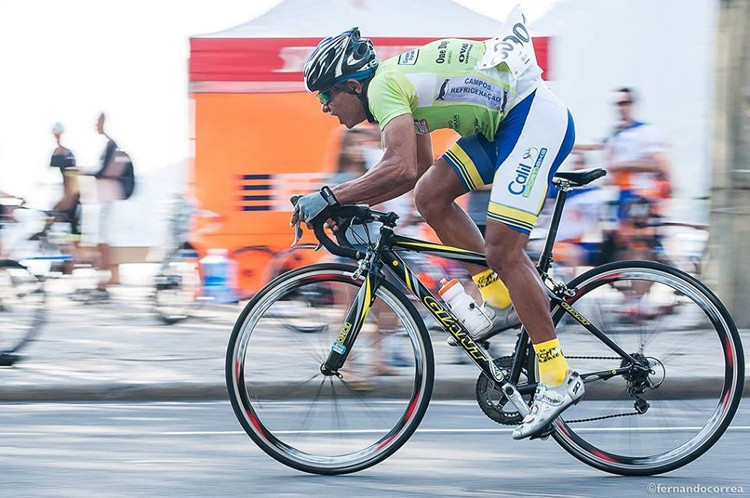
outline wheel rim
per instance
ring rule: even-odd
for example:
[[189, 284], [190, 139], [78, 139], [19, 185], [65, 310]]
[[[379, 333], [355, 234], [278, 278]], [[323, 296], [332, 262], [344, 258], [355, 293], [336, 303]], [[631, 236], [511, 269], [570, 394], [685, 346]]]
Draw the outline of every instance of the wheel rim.
[[197, 259], [195, 260], [173, 260], [164, 265], [160, 273], [156, 278], [155, 306], [158, 313], [167, 320], [178, 320], [187, 318], [196, 303], [201, 284], [200, 276], [197, 271]]
[[[651, 405], [646, 413], [599, 420], [579, 421], [611, 414], [635, 412], [633, 397], [627, 394], [628, 382], [621, 377], [588, 383], [584, 401], [568, 410], [557, 422], [557, 440], [571, 452], [597, 466], [627, 470], [664, 469], [690, 462], [713, 444], [729, 423], [736, 407], [732, 402], [737, 394], [741, 352], [732, 341], [731, 326], [711, 299], [696, 285], [657, 268], [644, 266], [636, 268], [613, 268], [577, 283], [577, 294], [571, 304], [631, 355], [639, 354], [648, 358], [654, 373], [647, 377], [658, 387], [646, 389], [643, 396]], [[612, 351], [576, 339], [576, 335], [585, 336], [582, 326], [557, 308], [554, 312], [556, 319], [562, 318], [558, 327], [571, 367], [581, 372], [599, 371], [621, 366], [609, 360], [580, 358], [586, 356], [613, 357]], [[700, 376], [710, 372], [711, 382], [694, 383], [697, 368]], [[716, 370], [707, 370], [713, 364]]]
[[[250, 434], [272, 456], [307, 470], [341, 471], [352, 470], [378, 460], [396, 449], [413, 431], [422, 415], [419, 409], [424, 401], [428, 382], [425, 366], [425, 345], [417, 324], [396, 298], [384, 286], [379, 289], [376, 304], [367, 320], [341, 373], [343, 378], [321, 375], [320, 367], [338, 334], [343, 316], [360, 284], [352, 280], [350, 271], [324, 269], [318, 271], [306, 272], [279, 282], [275, 287], [257, 297], [242, 325], [232, 355], [232, 389], [241, 406], [241, 415]], [[391, 368], [398, 376], [372, 378], [377, 343], [392, 352], [391, 360], [398, 358], [401, 362]], [[335, 303], [304, 304], [314, 292], [300, 292], [326, 285]], [[303, 353], [284, 359], [284, 353], [273, 357], [281, 362], [273, 372], [263, 372], [272, 351], [280, 352], [298, 350]], [[377, 313], [381, 322], [386, 333], [376, 332], [372, 320]], [[278, 380], [280, 375], [285, 377], [282, 388], [267, 379]], [[316, 333], [309, 333], [317, 323], [322, 324]], [[390, 399], [377, 399], [387, 391]], [[288, 326], [290, 321], [298, 321], [295, 327]]]
[[11, 353], [18, 351], [35, 337], [42, 325], [45, 297], [43, 286], [43, 282], [21, 265], [14, 266], [4, 266], [0, 268], [0, 352]]

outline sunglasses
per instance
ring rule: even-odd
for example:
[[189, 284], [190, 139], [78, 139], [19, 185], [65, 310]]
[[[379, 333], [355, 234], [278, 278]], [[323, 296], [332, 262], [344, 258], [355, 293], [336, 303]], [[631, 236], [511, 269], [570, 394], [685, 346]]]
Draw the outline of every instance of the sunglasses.
[[616, 104], [618, 106], [623, 106], [632, 104], [634, 102], [631, 100], [625, 100], [621, 101], [617, 101]]
[[322, 105], [328, 105], [331, 99], [331, 93], [334, 89], [332, 88], [325, 91], [322, 91], [317, 94], [317, 97], [319, 101]]
[[322, 105], [328, 105], [331, 100], [333, 90], [342, 91], [346, 93], [357, 95], [357, 92], [352, 89], [346, 85], [338, 83], [324, 91], [322, 91], [317, 94], [317, 98]]

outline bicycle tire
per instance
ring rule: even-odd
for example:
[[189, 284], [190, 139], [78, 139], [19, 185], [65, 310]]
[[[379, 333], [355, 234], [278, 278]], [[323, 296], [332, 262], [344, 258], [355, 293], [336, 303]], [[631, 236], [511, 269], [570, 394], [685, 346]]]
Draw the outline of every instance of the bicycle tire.
[[[631, 355], [639, 354], [648, 359], [651, 370], [646, 379], [651, 384], [641, 395], [649, 405], [645, 413], [637, 414], [635, 398], [626, 391], [631, 382], [624, 376], [587, 382], [585, 397], [556, 420], [553, 438], [567, 451], [582, 462], [607, 472], [624, 475], [651, 475], [671, 471], [690, 463], [708, 450], [726, 431], [739, 405], [744, 385], [744, 356], [740, 337], [730, 314], [716, 296], [703, 284], [686, 273], [660, 263], [644, 261], [621, 261], [595, 268], [572, 280], [568, 285], [576, 294], [566, 301]], [[557, 305], [552, 312], [566, 356], [574, 370], [602, 371], [624, 365], [619, 360], [604, 360], [614, 354]], [[699, 383], [694, 379], [696, 368], [716, 368]], [[636, 303], [634, 320], [633, 309], [623, 303]]]
[[198, 253], [191, 247], [185, 247], [173, 251], [164, 259], [155, 280], [154, 291], [152, 295], [152, 308], [159, 320], [168, 325], [174, 324], [190, 318], [200, 305], [199, 295], [201, 287], [201, 280], [198, 268]]
[[[428, 332], [419, 314], [402, 291], [389, 282], [383, 281], [377, 292], [374, 308], [386, 305], [378, 313], [382, 324], [392, 315], [383, 311], [390, 309], [403, 328], [393, 328], [397, 333], [383, 335], [411, 349], [410, 363], [400, 369], [404, 383], [379, 380], [378, 386], [366, 394], [347, 382], [347, 377], [363, 358], [356, 355], [365, 338], [360, 334], [339, 377], [321, 375], [320, 367], [339, 332], [346, 306], [339, 307], [337, 303], [319, 309], [322, 319], [338, 324], [326, 334], [296, 334], [276, 325], [272, 308], [304, 285], [324, 283], [337, 287], [334, 292], [359, 290], [362, 280], [353, 280], [354, 266], [329, 263], [312, 265], [287, 272], [270, 282], [246, 305], [235, 325], [227, 348], [225, 371], [229, 397], [238, 420], [251, 439], [267, 454], [281, 463], [304, 472], [327, 475], [345, 474], [365, 469], [387, 458], [405, 443], [417, 428], [428, 406], [434, 381], [434, 359]], [[382, 392], [392, 397], [386, 403], [374, 398]], [[347, 396], [339, 405], [337, 387]], [[268, 374], [274, 365], [279, 371], [278, 375]], [[366, 429], [362, 425], [374, 422], [377, 426]], [[264, 341], [262, 336], [264, 329], [271, 335]], [[315, 346], [319, 347], [319, 356], [313, 356]], [[304, 369], [304, 362], [309, 363], [309, 370]], [[331, 444], [329, 437], [337, 440]]]
[[[248, 281], [254, 284], [252, 288], [242, 289], [242, 299], [251, 299], [256, 291], [260, 290], [264, 285], [288, 270], [303, 266], [298, 264], [289, 268], [285, 268], [289, 261], [293, 261], [298, 256], [300, 251], [316, 249], [318, 244], [304, 243], [277, 252], [265, 245], [246, 246], [233, 250], [230, 254], [230, 258], [237, 264], [239, 282], [247, 285]], [[304, 330], [300, 332], [316, 332]]]
[[27, 346], [37, 337], [45, 320], [46, 296], [42, 279], [33, 273], [25, 266], [14, 260], [0, 260], [0, 355], [14, 355]]

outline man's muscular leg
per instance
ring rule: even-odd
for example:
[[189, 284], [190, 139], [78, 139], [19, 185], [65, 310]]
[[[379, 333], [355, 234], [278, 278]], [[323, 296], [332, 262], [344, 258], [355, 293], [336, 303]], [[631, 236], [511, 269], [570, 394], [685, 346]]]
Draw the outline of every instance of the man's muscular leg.
[[[454, 171], [444, 159], [440, 158], [426, 172], [420, 179], [415, 188], [415, 202], [418, 210], [428, 224], [433, 228], [443, 244], [449, 245], [472, 251], [483, 253], [485, 244], [481, 233], [467, 213], [454, 202], [456, 198], [466, 193], [465, 188]], [[473, 274], [484, 269], [480, 266], [466, 264], [467, 269]]]
[[499, 222], [488, 220], [486, 231], [486, 250], [488, 265], [496, 271], [507, 286], [519, 317], [530, 337], [539, 358], [541, 382], [556, 387], [563, 382], [569, 368], [567, 361], [562, 353], [550, 314], [550, 302], [545, 288], [534, 265], [525, 251], [529, 235], [517, 231]]
[[[418, 210], [428, 224], [432, 227], [443, 244], [480, 253], [485, 252], [485, 242], [478, 228], [465, 211], [454, 202], [456, 198], [467, 192], [455, 171], [444, 159], [440, 158], [429, 168], [416, 185], [415, 194], [415, 202]], [[481, 295], [471, 286], [467, 290], [478, 301], [486, 300], [488, 293], [492, 293], [493, 304], [502, 308], [509, 306], [510, 298], [504, 285], [499, 281], [494, 281]], [[473, 277], [487, 270], [483, 267], [469, 264], [463, 264]]]

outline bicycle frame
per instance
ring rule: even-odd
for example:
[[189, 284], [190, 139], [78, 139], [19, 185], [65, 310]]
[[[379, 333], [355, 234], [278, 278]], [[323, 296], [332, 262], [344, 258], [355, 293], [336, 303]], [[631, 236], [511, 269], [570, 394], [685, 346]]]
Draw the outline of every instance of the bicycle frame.
[[[460, 321], [417, 277], [395, 250], [399, 249], [428, 254], [461, 262], [487, 267], [487, 261], [483, 254], [444, 245], [422, 241], [395, 234], [392, 227], [385, 224], [381, 229], [380, 236], [374, 248], [368, 247], [365, 257], [359, 260], [359, 267], [354, 278], [364, 277], [364, 281], [347, 315], [338, 337], [321, 369], [324, 374], [334, 374], [344, 363], [374, 302], [377, 290], [383, 277], [381, 270], [384, 266], [415, 296], [436, 319], [441, 326], [467, 354], [482, 372], [499, 384], [505, 394], [523, 415], [529, 410], [520, 395], [534, 393], [537, 384], [529, 383], [516, 387], [524, 364], [529, 369], [533, 368], [534, 358], [528, 333], [523, 327], [516, 343], [509, 376], [496, 366], [485, 348], [474, 340], [469, 332]], [[582, 379], [601, 380], [628, 372], [632, 365], [641, 366], [640, 362], [622, 349], [579, 312], [567, 303], [566, 298], [574, 296], [576, 291], [553, 279], [547, 274], [553, 262], [552, 251], [567, 194], [573, 187], [570, 181], [556, 179], [557, 191], [554, 211], [543, 251], [536, 266], [551, 300], [551, 310], [558, 306], [616, 353], [628, 362], [625, 366], [615, 369], [581, 374]]]

